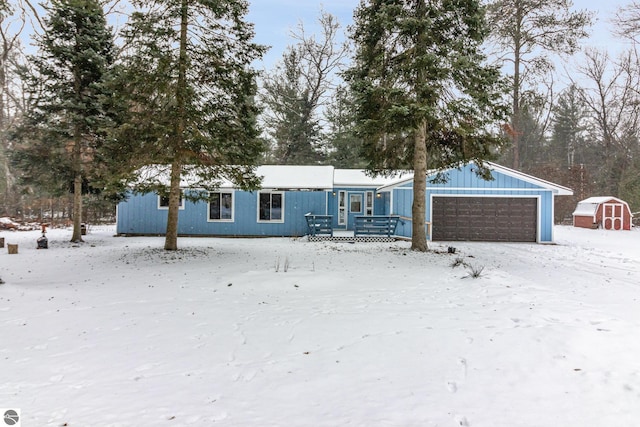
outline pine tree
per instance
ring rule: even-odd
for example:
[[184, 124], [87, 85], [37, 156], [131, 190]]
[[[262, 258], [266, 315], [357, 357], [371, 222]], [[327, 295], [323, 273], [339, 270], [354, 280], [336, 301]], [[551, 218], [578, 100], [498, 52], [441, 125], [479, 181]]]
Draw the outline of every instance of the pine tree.
[[[189, 174], [194, 188], [214, 188], [221, 178], [228, 178], [245, 188], [255, 188], [259, 181], [253, 174], [253, 166], [264, 150], [264, 144], [258, 137], [256, 118], [258, 111], [254, 102], [256, 91], [256, 74], [250, 64], [264, 53], [265, 48], [252, 42], [254, 28], [244, 20], [248, 3], [244, 0], [222, 0], [213, 2], [206, 0], [161, 0], [136, 2], [139, 11], [133, 14], [124, 36], [126, 49], [119, 93], [125, 97], [128, 106], [124, 125], [120, 128], [113, 148], [117, 150], [120, 144], [125, 146], [124, 152], [134, 152], [132, 167], [153, 164], [164, 165], [170, 176], [169, 184], [159, 179], [138, 187], [138, 191], [158, 191], [169, 195], [169, 203], [165, 250], [177, 250], [178, 212], [181, 194], [180, 179]], [[206, 193], [185, 192], [184, 196], [196, 198], [206, 197]]]
[[[401, 168], [414, 169], [412, 218], [412, 250], [428, 250], [424, 222], [426, 215], [425, 197], [427, 167], [434, 169], [455, 165], [465, 160], [487, 158], [501, 141], [488, 132], [490, 126], [503, 117], [504, 109], [500, 105], [501, 90], [498, 70], [484, 65], [485, 59], [479, 48], [487, 34], [483, 11], [478, 1], [468, 0], [363, 0], [355, 13], [352, 37], [356, 47], [355, 63], [346, 76], [354, 93], [359, 135], [364, 141], [364, 151], [372, 171], [381, 172]], [[479, 168], [480, 173], [487, 174], [486, 168]]]
[[491, 37], [499, 48], [502, 61], [513, 69], [511, 89], [512, 99], [512, 111], [510, 129], [512, 140], [512, 167], [517, 170], [522, 166], [520, 139], [523, 133], [521, 107], [523, 94], [527, 83], [537, 85], [536, 78], [553, 70], [553, 63], [548, 56], [549, 53], [571, 55], [577, 51], [579, 40], [587, 36], [586, 30], [592, 23], [591, 14], [585, 11], [571, 11], [573, 4], [572, 0], [490, 0], [488, 7], [488, 18], [491, 28]]
[[353, 107], [353, 97], [348, 87], [340, 86], [335, 92], [334, 97], [326, 112], [327, 122], [328, 122], [327, 139], [329, 151], [329, 163], [336, 167], [343, 168], [366, 168], [367, 163], [362, 154], [363, 142], [356, 134], [356, 124], [354, 120]]
[[29, 87], [35, 103], [15, 135], [17, 144], [13, 160], [21, 166], [23, 182], [34, 184], [46, 188], [52, 193], [60, 194], [70, 188], [73, 193], [73, 231], [71, 242], [82, 242], [81, 234], [83, 189], [87, 190], [93, 176], [100, 166], [96, 156], [103, 142], [108, 119], [105, 107], [109, 96], [106, 85], [114, 54], [113, 39], [99, 2], [92, 0], [54, 0], [46, 8], [48, 15], [44, 20], [44, 32], [35, 40], [40, 54], [30, 57], [31, 71], [29, 78]]
[[579, 94], [579, 89], [574, 83], [561, 93], [554, 108], [554, 116], [552, 122], [552, 134], [549, 161], [563, 168], [571, 168], [575, 165], [586, 163], [585, 152], [585, 145], [584, 136], [586, 129], [585, 118], [586, 120], [586, 109]]

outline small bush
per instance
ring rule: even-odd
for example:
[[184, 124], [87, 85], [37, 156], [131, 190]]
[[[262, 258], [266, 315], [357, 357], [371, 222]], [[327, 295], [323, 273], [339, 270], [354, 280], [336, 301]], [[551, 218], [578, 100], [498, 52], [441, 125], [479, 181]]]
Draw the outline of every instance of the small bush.
[[465, 266], [467, 265], [464, 260], [464, 259], [460, 257], [456, 257], [452, 263], [451, 262], [451, 267], [454, 268], [461, 266]]
[[476, 278], [479, 278], [484, 270], [484, 266], [474, 266], [469, 264], [465, 264], [466, 268], [467, 266], [468, 274], [466, 277]]

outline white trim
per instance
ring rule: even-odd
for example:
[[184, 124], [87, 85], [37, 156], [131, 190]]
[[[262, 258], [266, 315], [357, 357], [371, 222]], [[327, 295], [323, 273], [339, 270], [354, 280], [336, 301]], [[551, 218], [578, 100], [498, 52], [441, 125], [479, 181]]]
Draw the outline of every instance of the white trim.
[[[348, 222], [348, 216], [346, 202], [347, 204], [347, 191], [343, 190], [339, 190], [337, 194], [338, 196], [337, 204], [338, 214], [338, 225], [344, 225], [346, 226]], [[342, 199], [345, 203], [341, 206], [341, 194], [344, 194], [344, 199]], [[342, 219], [340, 215], [341, 209], [343, 214]]]
[[[207, 219], [207, 222], [216, 223], [231, 223], [235, 222], [235, 203], [236, 199], [235, 194], [235, 190], [220, 189], [215, 191], [209, 191], [209, 197], [207, 201], [207, 211], [206, 215]], [[210, 219], [210, 200], [211, 194], [224, 194], [222, 193], [231, 194], [232, 199], [231, 214], [231, 219]]]
[[[470, 191], [487, 192], [491, 191], [502, 192], [511, 191], [530, 192], [551, 191], [550, 189], [544, 188], [481, 188], [459, 187], [433, 187], [427, 186], [426, 191]], [[396, 188], [396, 190], [413, 190], [413, 187], [399, 187], [401, 188]]]
[[[374, 208], [375, 200], [375, 195], [373, 191], [365, 191], [364, 200], [364, 215], [373, 215], [375, 210]], [[368, 203], [369, 195], [371, 198], [371, 203], [369, 206]], [[366, 211], [370, 211], [369, 213]]]
[[[157, 209], [160, 210], [167, 210], [170, 208], [167, 206], [162, 206], [161, 203], [162, 196], [156, 193], [157, 197]], [[185, 201], [184, 197], [181, 197], [180, 200], [179, 210], [184, 210], [185, 208]], [[182, 195], [182, 191], [181, 189], [181, 193]]]
[[[560, 195], [573, 195], [573, 191], [569, 188], [538, 178], [514, 170], [491, 162], [482, 162], [492, 171], [496, 171], [516, 179], [541, 187], [535, 190], [550, 190], [554, 193]], [[413, 180], [413, 175], [407, 178], [401, 179], [393, 183], [382, 186], [377, 188], [378, 191], [389, 191], [394, 189]], [[469, 164], [475, 164], [472, 162], [458, 166], [453, 166], [442, 170], [441, 172], [447, 172], [455, 169], [462, 170], [462, 168]], [[434, 175], [439, 171], [427, 171], [427, 177]], [[477, 189], [479, 190], [489, 190], [489, 188]], [[463, 188], [466, 190], [471, 190], [471, 188]], [[427, 188], [434, 188], [430, 187], [427, 182]], [[517, 189], [520, 191], [527, 190], [525, 189]], [[531, 191], [536, 191], [533, 189], [528, 189]]]
[[569, 188], [523, 173], [491, 162], [485, 162], [492, 170], [496, 170], [508, 176], [530, 183], [534, 185], [538, 185], [546, 189], [550, 190], [559, 195], [573, 195], [573, 191]]
[[324, 215], [329, 215], [328, 211], [329, 205], [329, 198], [331, 193], [329, 191], [325, 191], [325, 210]]
[[[622, 203], [617, 202], [613, 203], [602, 203], [602, 224], [601, 222], [602, 229], [618, 231], [617, 230], [624, 230], [624, 211], [625, 205]], [[606, 208], [611, 205], [611, 210], [612, 216], [606, 216]], [[611, 228], [607, 229], [605, 226], [605, 222], [607, 219], [611, 220]], [[615, 216], [615, 208], [620, 206], [620, 216]], [[620, 227], [617, 229], [615, 227], [615, 221], [618, 220]]]
[[[285, 223], [285, 191], [259, 190], [256, 195], [257, 199], [257, 223]], [[260, 220], [260, 194], [279, 194], [282, 196], [281, 201], [282, 202], [281, 209], [281, 218], [274, 220]], [[271, 212], [272, 207], [270, 207]]]
[[[542, 218], [541, 201], [541, 195], [535, 195], [531, 196], [527, 195], [497, 195], [483, 194], [479, 195], [457, 194], [430, 194], [430, 210], [429, 215], [431, 226], [431, 233], [429, 236], [429, 241], [432, 241], [433, 227], [436, 225], [433, 220], [433, 197], [447, 197], [470, 198], [485, 198], [489, 197], [510, 198], [536, 199], [537, 216], [536, 225], [536, 243], [541, 243], [541, 222]], [[553, 229], [553, 223], [552, 225], [552, 231]], [[552, 233], [552, 239], [553, 237], [553, 231]]]
[[[554, 232], [555, 228], [555, 194], [551, 192], [551, 219], [550, 217], [551, 223], [551, 231], [550, 242], [554, 242], [555, 240]], [[541, 216], [541, 211], [540, 213], [540, 218]], [[541, 203], [539, 200], [539, 204]]]

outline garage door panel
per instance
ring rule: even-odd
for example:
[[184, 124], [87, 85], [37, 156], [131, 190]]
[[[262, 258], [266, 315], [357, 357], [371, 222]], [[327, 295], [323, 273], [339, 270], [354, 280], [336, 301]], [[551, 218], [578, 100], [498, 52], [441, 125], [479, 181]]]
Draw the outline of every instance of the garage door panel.
[[432, 240], [459, 241], [490, 241], [533, 242], [537, 241], [537, 198], [491, 197], [434, 197], [432, 207]]

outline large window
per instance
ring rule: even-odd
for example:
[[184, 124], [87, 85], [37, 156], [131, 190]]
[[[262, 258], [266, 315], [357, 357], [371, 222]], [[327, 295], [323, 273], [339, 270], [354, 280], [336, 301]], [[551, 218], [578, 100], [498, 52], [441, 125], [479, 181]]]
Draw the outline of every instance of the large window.
[[[169, 197], [167, 196], [163, 196], [159, 195], [158, 198], [158, 209], [168, 209], [169, 205]], [[184, 209], [184, 200], [183, 195], [181, 190], [180, 194], [180, 198], [179, 209]]]
[[233, 221], [233, 192], [211, 192], [209, 195], [209, 210], [208, 221]]
[[260, 192], [258, 196], [259, 197], [258, 216], [258, 220], [264, 222], [272, 221], [273, 222], [283, 222], [284, 194], [279, 192]]

